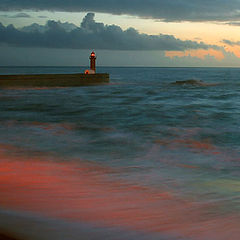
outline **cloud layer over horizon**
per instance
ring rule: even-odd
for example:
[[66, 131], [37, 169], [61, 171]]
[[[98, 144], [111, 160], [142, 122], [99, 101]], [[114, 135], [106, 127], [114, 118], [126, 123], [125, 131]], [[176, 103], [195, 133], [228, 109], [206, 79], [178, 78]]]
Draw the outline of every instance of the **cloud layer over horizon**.
[[222, 41], [222, 42], [230, 46], [240, 46], [240, 41], [233, 41], [225, 39], [223, 40]]
[[86, 0], [73, 0], [69, 1], [61, 0], [52, 1], [44, 0], [39, 1], [25, 0], [2, 0], [0, 3], [0, 11], [6, 11], [37, 10], [35, 11], [44, 10], [55, 11], [78, 12], [90, 12], [88, 11], [107, 13], [119, 15], [125, 14], [148, 18], [159, 19], [165, 21], [225, 21], [240, 20], [240, 0], [196, 0], [176, 0], [172, 1], [166, 0], [122, 0], [121, 1], [115, 0], [94, 0], [90, 1]]
[[58, 48], [81, 49], [94, 49], [117, 50], [149, 50], [172, 51], [182, 51], [192, 49], [206, 49], [213, 48], [217, 49], [218, 47], [214, 45], [208, 45], [202, 42], [198, 42], [189, 40], [184, 41], [176, 38], [172, 35], [154, 35], [140, 34], [135, 28], [129, 28], [126, 30], [122, 30], [118, 25], [104, 25], [103, 23], [99, 23], [94, 20], [94, 13], [88, 13], [83, 20], [80, 27], [70, 23], [63, 23], [50, 20], [47, 22], [45, 26], [41, 25], [35, 23], [29, 26], [24, 27], [20, 29], [16, 29], [13, 25], [3, 26], [0, 22], [0, 43], [4, 43], [21, 47], [37, 47]]

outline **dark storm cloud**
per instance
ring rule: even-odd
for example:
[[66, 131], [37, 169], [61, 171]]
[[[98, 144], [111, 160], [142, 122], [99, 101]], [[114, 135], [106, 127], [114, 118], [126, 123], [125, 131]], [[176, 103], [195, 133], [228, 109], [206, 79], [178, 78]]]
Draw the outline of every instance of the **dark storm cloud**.
[[90, 11], [107, 13], [118, 14], [126, 14], [149, 18], [160, 19], [166, 21], [224, 21], [240, 19], [239, 11], [240, 9], [240, 0], [120, 0], [122, 1], [116, 0], [73, 0], [69, 1], [63, 0], [43, 0], [39, 1], [27, 0], [1, 0], [0, 5], [0, 11], [22, 10], [26, 9], [37, 10], [64, 11], [71, 11], [75, 12], [86, 11]]
[[78, 27], [70, 23], [63, 23], [49, 20], [45, 26], [38, 25], [36, 23], [18, 30], [12, 24], [6, 27], [1, 24], [0, 27], [0, 42], [22, 47], [40, 47], [61, 48], [84, 49], [134, 50], [166, 50], [173, 51], [171, 50], [181, 51], [189, 49], [207, 49], [211, 47], [216, 48], [216, 46], [208, 45], [202, 42], [190, 41], [183, 41], [171, 35], [153, 35], [141, 34], [133, 28], [130, 28], [124, 31], [119, 26], [113, 25], [105, 25], [102, 23], [95, 22], [93, 13], [88, 13], [83, 20], [80, 27]]

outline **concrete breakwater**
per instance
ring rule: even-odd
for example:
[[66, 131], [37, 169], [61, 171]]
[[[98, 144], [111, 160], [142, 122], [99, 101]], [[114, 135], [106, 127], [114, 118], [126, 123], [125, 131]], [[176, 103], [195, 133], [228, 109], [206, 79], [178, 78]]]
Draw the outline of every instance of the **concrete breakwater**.
[[86, 86], [97, 85], [101, 84], [105, 84], [109, 82], [109, 75], [108, 73], [86, 74], [80, 73], [76, 73], [78, 74], [45, 74], [23, 75], [0, 75], [0, 87], [65, 87]]

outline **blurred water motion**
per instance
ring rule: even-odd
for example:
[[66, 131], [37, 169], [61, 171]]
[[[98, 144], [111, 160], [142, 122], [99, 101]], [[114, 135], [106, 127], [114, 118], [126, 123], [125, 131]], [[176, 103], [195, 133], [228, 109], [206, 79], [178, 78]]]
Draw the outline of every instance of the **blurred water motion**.
[[[115, 179], [109, 176], [116, 170], [82, 162], [80, 164], [72, 163], [53, 162], [48, 156], [36, 157], [20, 155], [10, 157], [6, 152], [1, 149], [1, 164], [0, 189], [1, 195], [0, 204], [2, 208], [34, 212], [47, 217], [56, 217], [62, 219], [68, 219], [72, 221], [91, 222], [97, 223], [100, 226], [105, 226], [124, 227], [128, 229], [172, 234], [177, 233], [183, 236], [190, 237], [200, 237], [198, 236], [210, 237], [214, 231], [216, 239], [226, 239], [231, 232], [231, 237], [238, 236], [239, 236], [239, 217], [235, 214], [226, 214], [218, 212], [219, 208], [215, 203], [203, 203], [177, 197], [171, 192], [164, 190], [138, 185]], [[14, 148], [10, 146], [6, 148], [13, 150]]]
[[[239, 194], [240, 190], [239, 171], [239, 142], [240, 138], [239, 123], [239, 85], [237, 81], [240, 71], [236, 69], [159, 69], [109, 68], [113, 84], [99, 87], [48, 89], [0, 89], [0, 228], [3, 233], [22, 239], [163, 239], [224, 240], [228, 239], [239, 240], [240, 228]], [[212, 82], [221, 82], [219, 86], [174, 86], [170, 84], [176, 80], [192, 79], [196, 73], [201, 80]], [[66, 72], [72, 72], [71, 68], [65, 68]], [[8, 71], [18, 71], [12, 68]]]

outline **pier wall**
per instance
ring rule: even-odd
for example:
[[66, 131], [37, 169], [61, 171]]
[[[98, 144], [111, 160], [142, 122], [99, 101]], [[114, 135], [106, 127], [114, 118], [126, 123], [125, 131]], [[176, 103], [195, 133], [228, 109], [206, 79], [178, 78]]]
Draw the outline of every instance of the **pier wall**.
[[84, 86], [97, 85], [101, 84], [105, 84], [109, 82], [109, 74], [105, 73], [89, 74], [85, 74], [79, 73], [81, 74], [47, 74], [25, 75], [0, 75], [0, 87], [65, 87]]

